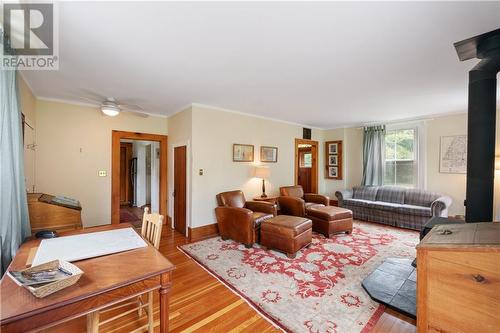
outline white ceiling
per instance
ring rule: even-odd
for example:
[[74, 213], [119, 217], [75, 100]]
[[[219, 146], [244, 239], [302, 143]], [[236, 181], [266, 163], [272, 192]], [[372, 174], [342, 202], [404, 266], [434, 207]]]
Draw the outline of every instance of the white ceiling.
[[221, 2], [217, 3], [113, 2], [100, 3], [64, 2], [60, 4], [60, 71], [27, 71], [23, 74], [38, 97], [79, 101], [78, 96], [89, 96], [89, 91], [142, 105], [148, 112], [168, 115], [191, 103], [199, 103], [324, 128], [329, 128], [465, 111], [467, 107], [467, 77], [476, 60], [460, 63], [452, 43], [500, 27], [500, 2], [407, 2], [265, 3]]

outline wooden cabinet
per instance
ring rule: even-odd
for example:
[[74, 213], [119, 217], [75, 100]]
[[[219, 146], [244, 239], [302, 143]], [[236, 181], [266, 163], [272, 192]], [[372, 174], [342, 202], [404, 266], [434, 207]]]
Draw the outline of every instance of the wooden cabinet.
[[487, 333], [500, 332], [500, 223], [468, 223], [451, 225], [438, 225], [425, 237], [417, 247], [417, 332], [463, 333], [476, 332]]

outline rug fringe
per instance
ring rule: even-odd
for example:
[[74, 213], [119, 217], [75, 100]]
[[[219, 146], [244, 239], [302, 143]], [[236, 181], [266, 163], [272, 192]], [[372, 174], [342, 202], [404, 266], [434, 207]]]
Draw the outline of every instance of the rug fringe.
[[227, 282], [223, 279], [219, 277], [216, 273], [211, 271], [210, 269], [206, 267], [193, 256], [186, 252], [181, 246], [177, 246], [177, 249], [185, 255], [190, 258], [195, 262], [203, 269], [217, 280], [223, 284], [227, 288], [236, 295], [242, 299], [254, 310], [264, 319], [274, 326], [276, 328], [283, 332], [287, 333], [291, 332], [289, 330], [284, 328], [268, 315], [255, 305], [252, 301], [248, 299], [237, 290], [236, 290]]

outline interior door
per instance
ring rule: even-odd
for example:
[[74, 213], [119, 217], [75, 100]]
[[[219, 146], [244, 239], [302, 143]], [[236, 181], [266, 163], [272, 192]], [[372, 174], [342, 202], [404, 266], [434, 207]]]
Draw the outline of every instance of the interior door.
[[133, 147], [132, 143], [126, 142], [121, 142], [120, 145], [120, 205], [130, 205], [132, 201], [132, 196], [133, 190], [131, 182], [131, 162], [133, 154]]
[[305, 193], [312, 193], [312, 153], [310, 148], [302, 150], [299, 150], [298, 181], [298, 185], [301, 185]]
[[174, 147], [174, 226], [175, 230], [176, 230], [184, 235], [186, 234], [186, 171], [187, 146]]

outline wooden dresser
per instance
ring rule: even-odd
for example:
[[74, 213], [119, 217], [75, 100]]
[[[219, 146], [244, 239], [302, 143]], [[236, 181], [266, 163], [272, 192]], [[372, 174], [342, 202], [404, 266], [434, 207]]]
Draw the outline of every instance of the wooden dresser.
[[479, 333], [500, 332], [500, 223], [466, 223], [450, 225], [438, 225], [429, 232], [417, 247], [417, 332], [464, 333]]
[[54, 230], [58, 232], [80, 229], [82, 228], [81, 212], [82, 208], [78, 202], [78, 206], [67, 205], [53, 201], [55, 197], [51, 195], [40, 193], [28, 193], [28, 206], [32, 235], [41, 230]]

